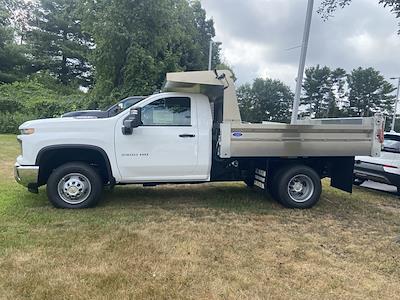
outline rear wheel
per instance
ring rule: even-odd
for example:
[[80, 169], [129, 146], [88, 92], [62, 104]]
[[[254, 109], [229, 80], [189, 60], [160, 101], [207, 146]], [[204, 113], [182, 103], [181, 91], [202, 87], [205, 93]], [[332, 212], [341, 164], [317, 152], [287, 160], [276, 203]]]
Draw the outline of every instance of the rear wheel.
[[278, 172], [273, 181], [273, 188], [272, 186], [273, 195], [281, 204], [289, 208], [299, 208], [301, 209], [313, 207], [319, 200], [322, 188], [319, 175], [310, 167], [298, 165], [299, 166], [288, 166]]
[[280, 202], [279, 195], [278, 196], [279, 181], [282, 174], [285, 170], [285, 168], [281, 169], [276, 171], [278, 172], [271, 174], [271, 175], [269, 180], [267, 180], [267, 184], [268, 190], [273, 199], [279, 202]]
[[94, 168], [85, 163], [68, 163], [63, 165], [62, 165], [53, 171], [50, 176], [47, 183], [47, 194], [50, 201], [56, 208], [85, 208], [95, 206], [100, 199], [103, 185], [101, 178]]
[[254, 187], [254, 177], [252, 178], [248, 178], [244, 179], [244, 183], [248, 186], [247, 187], [251, 188]]

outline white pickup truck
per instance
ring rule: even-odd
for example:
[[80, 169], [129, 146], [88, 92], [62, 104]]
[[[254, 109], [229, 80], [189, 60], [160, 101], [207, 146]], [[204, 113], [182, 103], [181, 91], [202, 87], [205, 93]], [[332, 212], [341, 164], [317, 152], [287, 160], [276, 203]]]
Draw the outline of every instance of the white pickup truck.
[[379, 156], [382, 142], [384, 119], [379, 115], [369, 118], [327, 119], [303, 121], [295, 125], [276, 123], [250, 124], [241, 121], [234, 84], [229, 71], [168, 72], [163, 92], [147, 97], [128, 109], [114, 116], [106, 118], [58, 118], [29, 121], [20, 126], [21, 133], [18, 137], [22, 152], [15, 165], [15, 179], [32, 192], [38, 192], [38, 187], [47, 184], [47, 195], [53, 205], [60, 208], [85, 208], [98, 204], [104, 185], [133, 184], [152, 185], [170, 183], [194, 183], [216, 181], [243, 181], [249, 186], [256, 186], [271, 193], [282, 205], [292, 208], [309, 208], [316, 204], [321, 195], [321, 178], [331, 177], [331, 185], [348, 192], [352, 190], [354, 160], [355, 155]]

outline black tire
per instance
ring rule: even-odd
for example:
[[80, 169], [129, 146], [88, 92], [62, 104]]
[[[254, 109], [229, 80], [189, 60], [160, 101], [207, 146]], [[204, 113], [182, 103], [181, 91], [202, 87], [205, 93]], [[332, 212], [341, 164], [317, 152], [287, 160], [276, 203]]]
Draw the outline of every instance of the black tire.
[[280, 201], [278, 193], [278, 185], [279, 187], [278, 181], [283, 171], [285, 171], [285, 168], [282, 168], [278, 170], [268, 178], [267, 179], [267, 183], [268, 191], [272, 198], [278, 202], [280, 203]]
[[[277, 172], [273, 180], [273, 184], [272, 188], [273, 194], [277, 201], [286, 207], [302, 209], [311, 208], [319, 201], [322, 189], [321, 180], [318, 174], [310, 167], [302, 165], [286, 166]], [[300, 190], [298, 193], [294, 188], [298, 184]], [[293, 190], [290, 194], [289, 190]]]
[[[73, 163], [68, 163], [60, 166], [52, 172], [47, 182], [47, 195], [49, 200], [55, 207], [60, 208], [78, 209], [92, 207], [96, 205], [100, 200], [103, 187], [103, 184], [100, 176], [93, 167], [84, 163], [75, 162]], [[73, 192], [77, 192], [78, 198], [74, 199], [75, 196], [71, 196], [69, 189], [70, 187]], [[59, 193], [59, 186], [61, 190]]]
[[254, 187], [254, 178], [248, 178], [244, 179], [244, 183], [248, 186], [247, 187], [251, 188]]

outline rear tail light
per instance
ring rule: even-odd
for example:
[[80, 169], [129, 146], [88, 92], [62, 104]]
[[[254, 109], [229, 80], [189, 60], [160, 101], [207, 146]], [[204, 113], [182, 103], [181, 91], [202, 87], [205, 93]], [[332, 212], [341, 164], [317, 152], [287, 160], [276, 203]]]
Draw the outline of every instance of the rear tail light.
[[377, 137], [378, 139], [381, 144], [383, 144], [384, 140], [384, 129], [383, 127], [379, 129], [378, 128]]

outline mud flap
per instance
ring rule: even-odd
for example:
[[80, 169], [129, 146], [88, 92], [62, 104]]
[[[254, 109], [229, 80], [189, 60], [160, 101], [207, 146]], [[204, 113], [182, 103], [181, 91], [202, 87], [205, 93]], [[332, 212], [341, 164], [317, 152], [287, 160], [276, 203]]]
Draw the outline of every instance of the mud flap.
[[347, 192], [352, 193], [353, 181], [354, 164], [355, 160], [354, 157], [338, 157], [332, 159], [331, 172], [331, 186]]

